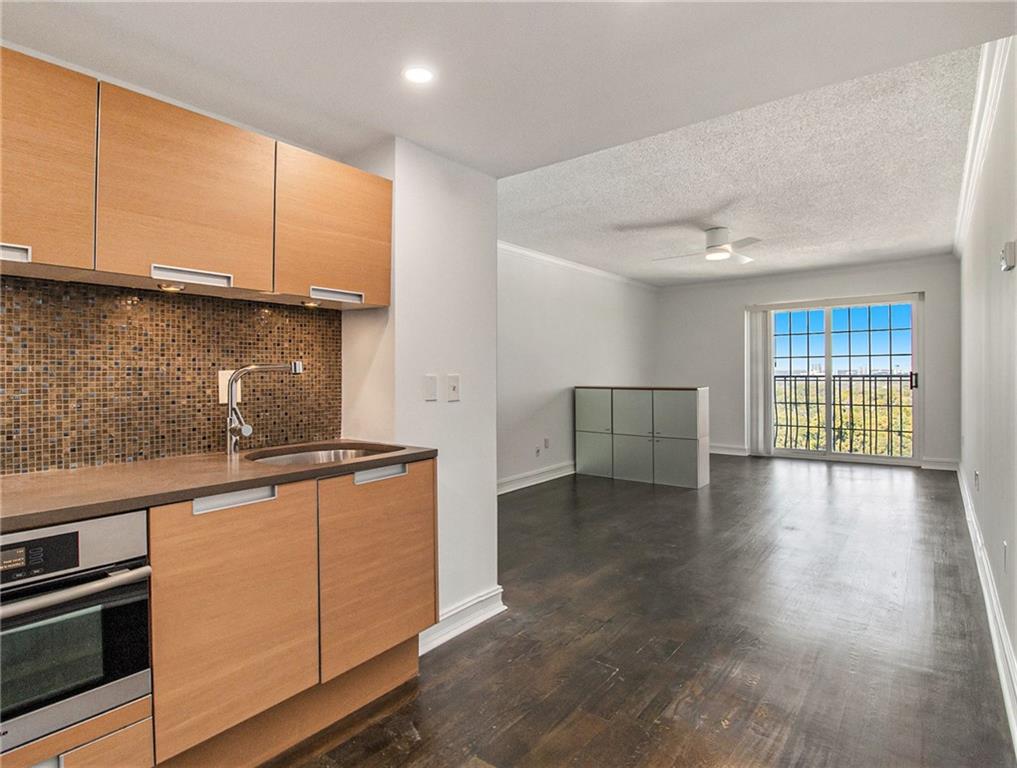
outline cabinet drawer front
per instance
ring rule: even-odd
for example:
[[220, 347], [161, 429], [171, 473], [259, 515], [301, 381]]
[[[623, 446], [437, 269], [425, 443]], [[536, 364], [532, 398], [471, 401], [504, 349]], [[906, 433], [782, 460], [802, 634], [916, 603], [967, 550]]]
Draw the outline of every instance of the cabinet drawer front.
[[613, 433], [618, 434], [648, 436], [652, 434], [653, 428], [653, 405], [652, 392], [648, 390], [616, 389], [613, 392]]
[[[2, 179], [0, 186], [0, 242], [29, 247], [32, 262], [87, 269], [93, 268], [93, 246], [97, 80], [5, 48], [0, 51], [0, 113], [2, 117], [0, 156]], [[24, 260], [29, 251], [9, 255]]]
[[357, 484], [353, 475], [319, 480], [319, 496], [321, 624], [321, 677], [322, 683], [412, 637], [436, 621], [435, 494], [435, 461], [408, 463], [406, 473]]
[[153, 277], [153, 265], [162, 270], [181, 270], [176, 280], [259, 290], [272, 290], [274, 143], [271, 139], [103, 82], [100, 87], [96, 254], [96, 266], [98, 270]]
[[150, 512], [150, 556], [152, 568], [152, 619], [153, 693], [157, 759], [162, 761], [306, 689], [318, 681], [317, 548], [316, 482], [312, 480], [278, 486], [276, 498], [196, 514], [192, 501], [153, 508]]
[[388, 180], [280, 142], [278, 146], [276, 193], [276, 292], [309, 297], [312, 287], [317, 289], [316, 297], [357, 303], [356, 294], [362, 294], [362, 303], [375, 306], [389, 304], [391, 272], [392, 183]]
[[153, 733], [153, 722], [151, 718], [146, 719], [71, 751], [61, 756], [61, 768], [151, 768], [154, 764]]

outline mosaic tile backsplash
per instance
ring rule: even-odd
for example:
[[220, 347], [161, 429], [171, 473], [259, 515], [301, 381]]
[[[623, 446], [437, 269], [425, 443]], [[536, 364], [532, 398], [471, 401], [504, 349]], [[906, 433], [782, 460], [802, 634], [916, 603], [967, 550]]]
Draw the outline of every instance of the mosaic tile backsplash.
[[241, 442], [242, 449], [338, 437], [341, 433], [341, 313], [252, 302], [71, 283], [4, 277], [0, 285], [0, 323], [4, 338], [0, 398], [3, 408], [2, 475], [225, 450], [224, 425], [227, 406], [218, 404], [217, 371], [252, 364], [303, 360], [305, 372], [298, 377], [276, 372], [250, 374], [243, 380], [241, 409], [256, 431]]

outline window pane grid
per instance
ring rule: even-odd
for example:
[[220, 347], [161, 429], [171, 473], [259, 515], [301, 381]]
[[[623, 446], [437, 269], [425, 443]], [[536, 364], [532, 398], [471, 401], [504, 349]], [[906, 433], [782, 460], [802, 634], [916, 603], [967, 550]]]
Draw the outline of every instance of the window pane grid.
[[[910, 303], [832, 307], [830, 329], [825, 328], [826, 311], [815, 308], [773, 312], [773, 444], [775, 448], [827, 451], [827, 402], [830, 398], [830, 448], [833, 452], [892, 457], [913, 456], [913, 407], [911, 385], [912, 357], [912, 308]], [[826, 371], [826, 339], [830, 337], [831, 371]]]

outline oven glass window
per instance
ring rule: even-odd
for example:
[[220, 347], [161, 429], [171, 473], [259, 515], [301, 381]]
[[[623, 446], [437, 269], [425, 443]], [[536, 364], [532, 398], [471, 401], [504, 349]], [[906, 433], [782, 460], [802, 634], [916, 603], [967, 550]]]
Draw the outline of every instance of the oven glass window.
[[0, 704], [4, 721], [99, 687], [149, 668], [147, 583], [116, 589], [67, 604], [49, 608], [5, 622], [0, 635]]
[[2, 682], [4, 715], [9, 708], [30, 709], [50, 699], [94, 685], [103, 679], [102, 606], [94, 606], [3, 633], [4, 673]]

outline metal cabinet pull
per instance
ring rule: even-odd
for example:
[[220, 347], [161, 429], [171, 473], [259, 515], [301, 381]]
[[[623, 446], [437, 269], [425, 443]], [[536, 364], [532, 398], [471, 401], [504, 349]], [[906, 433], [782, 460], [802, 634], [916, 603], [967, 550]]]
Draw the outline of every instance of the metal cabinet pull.
[[188, 268], [170, 266], [158, 264], [152, 264], [150, 270], [151, 278], [221, 287], [232, 287], [233, 281], [233, 274], [224, 273]]
[[0, 260], [27, 263], [32, 262], [32, 251], [31, 246], [7, 243], [0, 243]]
[[195, 498], [192, 503], [192, 515], [198, 515], [276, 499], [277, 497], [277, 486], [272, 485]]
[[61, 604], [126, 585], [146, 580], [151, 576], [152, 570], [150, 566], [146, 565], [124, 572], [114, 573], [98, 580], [77, 585], [54, 592], [39, 595], [12, 603], [0, 606], [0, 620], [4, 620]]
[[310, 297], [314, 299], [344, 302], [349, 303], [364, 303], [365, 299], [364, 293], [355, 291], [316, 286], [310, 286], [309, 291]]
[[354, 484], [357, 485], [404, 476], [408, 472], [406, 463], [404, 463], [380, 467], [373, 469], [359, 471], [354, 473]]

